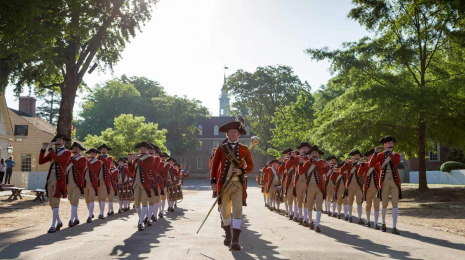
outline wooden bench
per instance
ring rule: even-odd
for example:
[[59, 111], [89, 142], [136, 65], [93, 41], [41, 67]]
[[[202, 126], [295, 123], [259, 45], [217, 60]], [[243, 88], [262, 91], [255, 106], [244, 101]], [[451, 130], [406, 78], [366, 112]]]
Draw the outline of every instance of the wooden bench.
[[10, 190], [12, 191], [12, 195], [9, 195], [11, 196], [7, 199], [12, 199], [12, 196], [14, 200], [18, 199], [17, 197], [19, 196], [20, 199], [22, 199], [21, 193], [24, 188], [11, 187]]
[[45, 201], [44, 195], [46, 191], [43, 189], [35, 189], [34, 191], [36, 194], [36, 198], [32, 201], [38, 201], [42, 202]]

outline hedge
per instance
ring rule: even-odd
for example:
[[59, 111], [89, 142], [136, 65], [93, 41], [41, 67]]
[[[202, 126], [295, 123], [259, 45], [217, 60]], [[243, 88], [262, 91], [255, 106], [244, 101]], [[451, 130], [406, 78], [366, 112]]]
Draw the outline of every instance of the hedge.
[[448, 161], [450, 162], [445, 162], [445, 163], [441, 165], [440, 170], [443, 172], [449, 172], [453, 170], [464, 169], [465, 169], [465, 164], [458, 162], [452, 161]]

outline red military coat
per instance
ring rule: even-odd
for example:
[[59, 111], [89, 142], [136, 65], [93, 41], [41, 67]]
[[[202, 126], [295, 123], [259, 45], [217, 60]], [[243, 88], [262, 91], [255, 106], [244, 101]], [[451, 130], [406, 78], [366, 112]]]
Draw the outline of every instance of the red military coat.
[[172, 164], [168, 163], [163, 167], [162, 175], [163, 174], [166, 186], [173, 183], [171, 183], [170, 170], [172, 170], [173, 178], [173, 180], [177, 180], [176, 179], [179, 175], [179, 174], [178, 170], [173, 168]]
[[125, 183], [125, 179], [131, 177], [128, 170], [128, 166], [126, 165], [122, 165], [124, 166], [119, 166], [117, 167], [119, 175], [120, 180], [124, 183]]
[[117, 187], [119, 171], [116, 167], [115, 169], [111, 171], [110, 176], [111, 184], [115, 193], [116, 196], [118, 193]]
[[[74, 181], [81, 191], [81, 194], [85, 193], [84, 192], [84, 175], [87, 164], [87, 158], [81, 155], [76, 155], [78, 156], [72, 156], [69, 161], [67, 168], [67, 171], [70, 170], [72, 171], [72, 177]], [[69, 181], [68, 178], [66, 184], [70, 182]]]
[[[351, 181], [353, 177], [351, 173], [353, 167], [356, 167], [356, 169], [354, 173], [352, 173], [356, 175], [356, 179], [360, 188], [362, 189], [362, 186], [361, 177], [363, 174], [364, 173], [359, 173], [360, 164], [358, 165], [353, 165], [352, 162], [351, 160], [348, 164], [344, 164], [341, 168], [341, 174], [342, 172], [345, 176], [345, 180], [347, 180], [346, 185], [346, 189], [348, 189]], [[358, 175], [361, 174], [362, 174], [362, 175]]]
[[139, 157], [141, 158], [136, 158], [129, 162], [128, 167], [129, 172], [134, 176], [134, 181], [136, 177], [135, 174], [137, 174], [136, 170], [139, 166], [142, 170], [142, 174], [139, 176], [143, 187], [146, 191], [148, 196], [151, 197], [151, 189], [150, 174], [150, 170], [152, 167], [155, 160], [156, 159], [152, 156], [151, 156], [147, 154], [146, 155]]
[[50, 197], [47, 187], [51, 172], [53, 166], [55, 168], [57, 184], [54, 194], [52, 196], [57, 198], [61, 197], [65, 198], [67, 194], [66, 183], [65, 176], [68, 162], [71, 156], [71, 151], [65, 149], [57, 154], [52, 148], [45, 157], [45, 150], [41, 150], [39, 157], [39, 164], [44, 164], [49, 162], [54, 161], [54, 163], [52, 163], [48, 172], [45, 188], [48, 197]]
[[[264, 175], [266, 175], [267, 176], [266, 183], [267, 192], [269, 192], [270, 187], [271, 189], [272, 182], [273, 182], [275, 177], [274, 176], [273, 172], [272, 167], [268, 167], [264, 169]], [[278, 171], [277, 169], [275, 170], [278, 178], [281, 179], [281, 175]], [[278, 182], [280, 181], [279, 179]]]
[[[286, 166], [285, 166], [288, 171], [292, 168], [294, 168], [295, 172], [296, 173], [293, 181], [294, 187], [297, 185], [297, 180], [298, 182], [299, 175], [301, 175], [299, 168], [300, 160], [301, 157], [298, 155], [294, 157], [290, 156], [292, 157], [287, 161]], [[303, 158], [305, 162], [309, 160], [305, 155]]]
[[110, 174], [111, 176], [110, 170], [113, 163], [113, 158], [114, 157], [101, 155], [97, 158], [103, 163], [102, 167], [104, 180], [105, 186], [106, 184], [108, 195], [110, 192], [111, 181]]
[[[233, 167], [231, 163], [226, 159], [226, 155], [221, 146], [216, 150], [213, 162], [212, 167], [210, 171], [211, 182], [217, 184], [218, 190], [220, 192], [225, 181], [229, 170], [229, 167]], [[254, 164], [251, 153], [248, 151], [248, 147], [241, 144], [237, 144], [233, 152], [236, 152], [236, 149], [238, 149], [238, 156], [235, 156], [240, 160], [245, 157], [240, 166], [244, 169], [244, 173], [246, 174], [250, 172], [254, 169]], [[244, 197], [245, 195], [245, 191], [246, 187], [244, 182], [243, 188], [244, 186]]]
[[[325, 194], [325, 184], [323, 174], [324, 176], [324, 167], [325, 163], [324, 160], [307, 160], [303, 165], [299, 167], [299, 175], [307, 175], [307, 173], [310, 169], [312, 164], [315, 165], [314, 172], [309, 174], [314, 174], [316, 169], [316, 175], [314, 175], [317, 184], [320, 190]], [[310, 179], [308, 179], [307, 182], [307, 189], [309, 184]]]
[[165, 163], [165, 161], [160, 161], [159, 165], [158, 166], [157, 172], [158, 180], [158, 184], [159, 184], [161, 189], [162, 189], [167, 186], [167, 184], [164, 173]]
[[364, 179], [363, 192], [365, 195], [368, 190], [370, 185], [371, 179], [372, 178], [374, 178], [375, 187], [378, 191], [379, 189], [379, 184], [378, 186], [380, 175], [381, 170], [381, 166], [378, 162], [375, 166], [373, 170], [369, 174], [370, 168], [368, 163], [364, 163], [359, 169], [359, 176], [364, 175], [365, 177]]
[[[396, 184], [399, 190], [399, 198], [402, 198], [401, 189], [401, 183], [400, 178], [397, 167], [400, 164], [401, 160], [400, 154], [392, 152], [387, 155], [391, 158], [391, 161], [394, 169], [393, 170], [393, 177]], [[379, 162], [380, 168], [383, 164], [385, 160], [385, 154], [383, 153], [376, 153], [375, 151], [375, 154], [371, 159], [369, 163], [369, 167], [375, 167]], [[386, 166], [388, 167], [392, 164], [389, 162], [384, 168], [381, 168], [381, 173], [381, 178], [379, 178], [379, 188], [382, 189], [382, 186], [384, 179], [385, 172], [384, 171]]]
[[91, 180], [91, 184], [95, 191], [95, 194], [98, 195], [98, 174], [103, 164], [103, 162], [98, 160], [95, 158], [91, 159], [87, 162], [87, 172], [84, 174], [89, 174], [90, 180]]
[[[151, 168], [151, 172], [150, 173], [153, 184], [153, 188], [156, 189], [160, 186], [158, 182], [159, 177], [158, 179], [159, 174], [158, 169], [160, 164], [162, 163], [160, 157], [157, 157], [153, 156], [154, 158], [154, 162]], [[163, 186], [160, 187], [163, 189]]]

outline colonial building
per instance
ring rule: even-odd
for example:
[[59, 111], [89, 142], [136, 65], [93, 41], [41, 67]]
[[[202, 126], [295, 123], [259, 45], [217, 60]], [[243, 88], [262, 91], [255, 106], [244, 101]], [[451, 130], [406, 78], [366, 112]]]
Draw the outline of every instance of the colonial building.
[[5, 98], [6, 97], [2, 94], [0, 97], [0, 158], [2, 158], [6, 159], [8, 156], [8, 146], [9, 140], [12, 140], [13, 136], [13, 130], [9, 115], [7, 106]]
[[[199, 142], [196, 148], [192, 149], [187, 149], [183, 155], [177, 155], [173, 154], [172, 156], [179, 161], [186, 167], [190, 167], [190, 176], [196, 178], [209, 178], [209, 163], [213, 149], [218, 147], [226, 138], [225, 133], [219, 133], [219, 127], [227, 123], [235, 120], [235, 117], [228, 114], [228, 108], [230, 104], [230, 99], [226, 91], [225, 87], [223, 87], [219, 99], [220, 105], [218, 117], [204, 118], [199, 121], [198, 130], [199, 128], [199, 134], [197, 138]], [[248, 133], [244, 136], [240, 136], [239, 142], [245, 145], [249, 146], [251, 142], [251, 137], [254, 135], [250, 132], [250, 128], [246, 125], [245, 129]], [[253, 173], [258, 173], [260, 168], [264, 164], [260, 160], [261, 156], [257, 153], [251, 152], [254, 160], [255, 166]]]
[[[449, 148], [447, 146], [441, 145], [439, 144], [441, 143], [436, 143], [436, 145], [434, 146], [432, 151], [428, 151], [427, 153], [426, 164], [426, 170], [430, 170], [435, 171], [439, 170], [440, 166], [444, 163], [448, 161]], [[408, 161], [410, 171], [419, 171], [419, 159], [417, 158], [410, 158]]]
[[13, 148], [13, 152], [12, 154], [16, 163], [15, 171], [30, 172], [47, 172], [49, 168], [49, 163], [41, 165], [38, 162], [39, 153], [43, 143], [47, 143], [52, 140], [56, 132], [56, 128], [47, 121], [39, 117], [36, 117], [36, 100], [32, 97], [19, 97], [19, 109], [17, 110], [9, 108], [9, 115], [14, 132], [14, 136], [9, 143]]

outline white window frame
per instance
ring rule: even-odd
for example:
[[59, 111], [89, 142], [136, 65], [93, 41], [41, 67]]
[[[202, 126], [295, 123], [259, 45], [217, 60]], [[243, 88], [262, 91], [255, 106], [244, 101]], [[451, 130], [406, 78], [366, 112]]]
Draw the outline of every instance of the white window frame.
[[[437, 151], [436, 152], [434, 148], [433, 151], [429, 151], [428, 154], [430, 163], [431, 162], [440, 162], [440, 143], [438, 142], [435, 147]], [[437, 158], [434, 158], [435, 157]], [[433, 158], [435, 159], [432, 159]]]
[[203, 149], [203, 145], [202, 141], [198, 141], [197, 146], [197, 150], [200, 151]]
[[202, 135], [203, 133], [203, 128], [200, 124], [198, 127], [199, 133], [200, 131], [199, 135]]
[[[29, 172], [32, 171], [32, 154], [21, 154], [21, 171]], [[29, 170], [23, 168], [26, 166], [26, 168], [28, 164], [29, 166]]]
[[219, 128], [216, 124], [214, 127], [214, 135], [219, 135]]
[[203, 161], [202, 163], [202, 157], [197, 157], [197, 169], [201, 170], [202, 169], [202, 165]]

